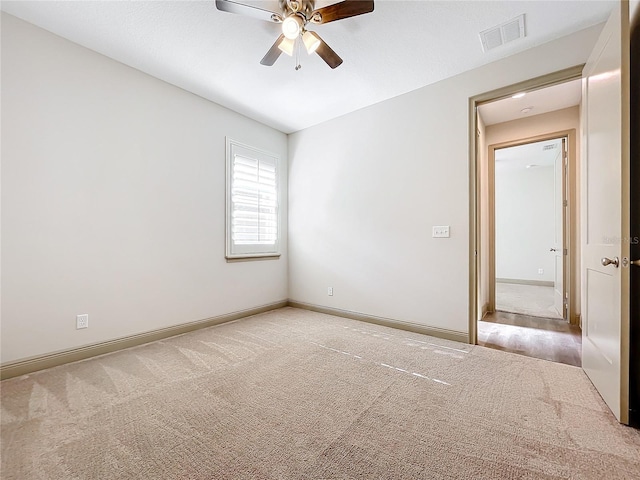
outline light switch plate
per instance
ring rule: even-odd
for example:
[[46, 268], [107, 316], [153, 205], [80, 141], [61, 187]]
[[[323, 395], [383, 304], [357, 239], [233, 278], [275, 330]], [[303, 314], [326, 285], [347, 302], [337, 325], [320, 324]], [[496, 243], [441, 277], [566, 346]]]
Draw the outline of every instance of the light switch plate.
[[450, 227], [448, 226], [433, 226], [432, 235], [433, 238], [449, 238], [450, 236]]

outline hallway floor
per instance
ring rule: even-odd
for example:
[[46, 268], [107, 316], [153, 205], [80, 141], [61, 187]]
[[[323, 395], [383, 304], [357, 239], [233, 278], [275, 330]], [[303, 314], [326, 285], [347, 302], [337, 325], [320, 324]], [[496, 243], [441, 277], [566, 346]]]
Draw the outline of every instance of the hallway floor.
[[518, 313], [531, 316], [561, 319], [561, 316], [554, 307], [554, 288], [549, 286], [539, 286], [496, 282], [496, 310], [504, 312]]
[[495, 312], [485, 316], [483, 320], [478, 322], [478, 345], [550, 361], [576, 366], [581, 366], [581, 331], [579, 327], [571, 325], [561, 319], [544, 318], [504, 312]]

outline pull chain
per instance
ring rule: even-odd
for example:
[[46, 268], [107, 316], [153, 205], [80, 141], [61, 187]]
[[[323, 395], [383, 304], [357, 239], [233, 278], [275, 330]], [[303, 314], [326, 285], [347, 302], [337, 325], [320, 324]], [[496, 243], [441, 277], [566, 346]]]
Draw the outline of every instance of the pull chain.
[[295, 70], [297, 71], [301, 69], [302, 68], [300, 64], [300, 54], [301, 42], [301, 38], [299, 35], [296, 39], [295, 48], [295, 65], [296, 63]]

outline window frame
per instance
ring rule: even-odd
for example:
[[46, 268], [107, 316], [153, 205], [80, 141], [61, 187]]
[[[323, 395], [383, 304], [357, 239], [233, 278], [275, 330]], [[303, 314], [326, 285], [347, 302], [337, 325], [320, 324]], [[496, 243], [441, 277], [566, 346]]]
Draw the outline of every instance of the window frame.
[[[282, 231], [281, 226], [280, 203], [281, 198], [280, 165], [280, 156], [271, 152], [248, 145], [226, 136], [226, 193], [225, 234], [226, 238], [225, 245], [225, 255], [228, 260], [248, 259], [277, 258], [281, 256], [280, 248]], [[232, 234], [232, 214], [233, 210], [232, 189], [234, 177], [234, 159], [236, 155], [246, 156], [259, 161], [272, 161], [275, 166], [276, 209], [276, 240], [274, 245], [234, 245]]]

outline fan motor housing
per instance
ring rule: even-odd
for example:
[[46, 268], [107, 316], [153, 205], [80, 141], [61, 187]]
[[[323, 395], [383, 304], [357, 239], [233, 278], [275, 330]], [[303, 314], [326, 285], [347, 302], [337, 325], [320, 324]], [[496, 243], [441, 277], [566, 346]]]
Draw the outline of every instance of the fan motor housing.
[[[279, 0], [279, 4], [282, 11], [285, 16], [288, 16], [295, 13], [302, 14], [307, 22], [310, 20], [311, 14], [314, 10], [314, 0]], [[298, 6], [297, 10], [291, 6], [296, 3]]]

